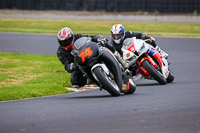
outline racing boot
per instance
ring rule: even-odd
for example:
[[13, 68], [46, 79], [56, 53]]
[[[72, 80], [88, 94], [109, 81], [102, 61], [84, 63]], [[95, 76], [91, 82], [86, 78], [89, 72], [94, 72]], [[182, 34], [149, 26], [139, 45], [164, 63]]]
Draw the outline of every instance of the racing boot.
[[117, 59], [122, 65], [125, 69], [129, 67], [129, 64], [122, 58], [120, 54], [116, 51], [114, 54], [114, 55]]
[[80, 86], [78, 85], [74, 85], [71, 87], [76, 88], [80, 88]]
[[87, 78], [87, 82], [86, 85], [95, 85], [96, 83], [89, 78]]
[[160, 47], [156, 46], [155, 48], [160, 54], [160, 55], [166, 59], [168, 58], [168, 54], [162, 50], [161, 49]]

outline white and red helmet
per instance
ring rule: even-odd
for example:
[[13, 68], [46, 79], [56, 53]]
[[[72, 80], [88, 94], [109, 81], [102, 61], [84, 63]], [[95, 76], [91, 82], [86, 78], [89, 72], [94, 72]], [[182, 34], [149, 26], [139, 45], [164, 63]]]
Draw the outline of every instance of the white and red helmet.
[[74, 35], [71, 29], [67, 27], [66, 27], [62, 29], [58, 32], [57, 37], [59, 43], [62, 48], [66, 49], [70, 49], [72, 46], [74, 39]]
[[122, 24], [116, 24], [112, 26], [111, 31], [111, 35], [113, 39], [116, 44], [119, 44], [123, 41], [125, 33], [124, 35], [125, 31], [125, 29]]

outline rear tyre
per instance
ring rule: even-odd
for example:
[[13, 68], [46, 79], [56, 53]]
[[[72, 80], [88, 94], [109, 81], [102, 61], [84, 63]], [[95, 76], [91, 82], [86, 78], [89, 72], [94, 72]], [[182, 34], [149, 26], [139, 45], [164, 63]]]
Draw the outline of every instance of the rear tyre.
[[170, 71], [169, 74], [167, 78], [167, 83], [170, 83], [174, 81], [174, 76]]
[[135, 86], [131, 86], [128, 91], [128, 92], [123, 93], [125, 94], [132, 94], [136, 91], [136, 87]]
[[109, 78], [109, 74], [108, 76], [101, 67], [96, 67], [93, 71], [95, 75], [99, 81], [99, 82], [105, 90], [106, 90], [113, 96], [118, 96], [120, 95], [120, 91], [119, 88], [116, 83], [115, 80], [110, 77]]
[[131, 79], [129, 79], [128, 86], [129, 90], [123, 94], [133, 94], [136, 90], [136, 86], [134, 82], [135, 81], [131, 81], [134, 83], [130, 83], [130, 80], [133, 80]]
[[150, 64], [148, 60], [146, 60], [142, 62], [142, 65], [149, 73], [159, 84], [163, 85], [167, 83], [167, 81], [163, 75]]

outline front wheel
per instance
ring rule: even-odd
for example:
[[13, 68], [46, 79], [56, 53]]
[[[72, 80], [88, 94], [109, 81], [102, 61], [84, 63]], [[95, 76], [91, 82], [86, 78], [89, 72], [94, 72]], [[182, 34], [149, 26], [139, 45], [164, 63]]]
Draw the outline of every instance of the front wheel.
[[150, 64], [148, 60], [146, 60], [142, 62], [142, 65], [149, 73], [155, 80], [159, 82], [159, 84], [162, 84], [163, 85], [167, 83], [167, 82], [164, 76], [157, 70], [153, 67], [154, 66]]
[[105, 90], [106, 90], [113, 96], [118, 96], [120, 95], [120, 91], [119, 88], [116, 83], [114, 79], [113, 79], [108, 75], [107, 75], [101, 67], [95, 67], [93, 71], [95, 75], [99, 82]]

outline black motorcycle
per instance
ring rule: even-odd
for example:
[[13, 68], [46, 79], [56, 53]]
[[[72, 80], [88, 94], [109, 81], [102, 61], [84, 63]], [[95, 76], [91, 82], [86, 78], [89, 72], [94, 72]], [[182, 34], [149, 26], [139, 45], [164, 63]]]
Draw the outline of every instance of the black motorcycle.
[[[82, 37], [76, 41], [74, 45], [74, 51], [73, 49], [72, 53], [74, 56], [74, 61], [79, 68], [87, 77], [98, 85], [101, 89], [105, 89], [106, 90], [113, 96], [118, 96], [121, 94], [119, 93], [131, 94], [135, 92], [135, 84], [131, 82], [131, 83], [123, 75], [122, 70], [118, 62], [114, 56], [111, 51], [106, 48], [101, 46], [97, 43], [96, 42], [92, 42], [90, 37]], [[126, 81], [126, 83], [123, 82]], [[124, 86], [125, 83], [125, 88]]]

